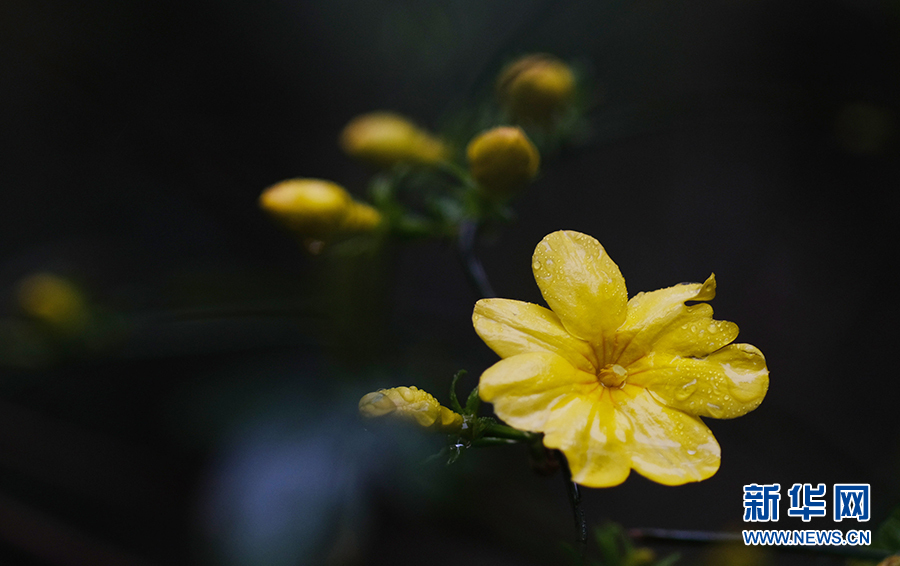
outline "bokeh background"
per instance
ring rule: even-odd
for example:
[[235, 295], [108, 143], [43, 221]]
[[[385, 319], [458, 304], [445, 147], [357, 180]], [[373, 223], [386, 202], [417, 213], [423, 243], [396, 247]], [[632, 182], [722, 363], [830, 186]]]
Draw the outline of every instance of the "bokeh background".
[[[572, 228], [597, 236], [620, 266], [632, 293], [718, 275], [717, 317], [739, 323], [742, 337], [766, 353], [771, 373], [770, 393], [759, 409], [742, 419], [709, 423], [723, 448], [722, 469], [707, 482], [670, 489], [634, 475], [622, 486], [583, 494], [589, 524], [613, 520], [625, 526], [739, 531], [744, 483], [792, 483], [871, 483], [874, 527], [900, 502], [897, 345], [898, 97], [900, 93], [900, 5], [894, 0], [771, 1], [767, 0], [551, 2], [546, 0], [175, 2], [5, 0], [0, 7], [0, 428], [0, 553], [2, 564], [232, 565], [371, 564], [558, 564], [575, 531], [562, 479], [533, 474], [524, 451], [515, 447], [469, 452], [453, 467], [432, 458], [442, 443], [411, 430], [375, 430], [355, 418], [358, 397], [380, 387], [419, 384], [445, 402], [451, 375], [469, 369], [460, 389], [469, 389], [496, 357], [477, 339], [469, 319], [476, 296], [448, 242], [399, 243], [365, 264], [342, 265], [311, 257], [258, 210], [259, 191], [286, 177], [332, 178], [363, 199], [371, 171], [342, 155], [335, 140], [352, 116], [377, 108], [399, 111], [436, 130], [458, 112], [490, 101], [493, 78], [504, 63], [523, 53], [551, 52], [577, 66], [593, 99], [590, 139], [549, 159], [541, 177], [512, 204], [518, 218], [481, 241], [477, 250], [499, 296], [541, 302], [529, 265], [533, 246], [549, 231]], [[16, 294], [23, 277], [52, 271], [78, 285], [96, 315], [91, 330], [73, 338], [47, 334], [24, 319]], [[678, 549], [689, 563], [843, 564], [843, 560], [778, 553], [726, 558], [702, 548], [660, 545], [660, 555]], [[853, 528], [827, 519], [771, 525], [780, 528]]]

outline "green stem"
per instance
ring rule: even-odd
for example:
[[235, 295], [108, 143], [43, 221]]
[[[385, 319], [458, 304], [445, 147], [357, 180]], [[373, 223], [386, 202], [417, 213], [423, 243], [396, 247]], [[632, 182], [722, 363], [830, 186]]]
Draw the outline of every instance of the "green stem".
[[576, 529], [576, 534], [579, 552], [582, 562], [586, 564], [587, 532], [587, 525], [584, 510], [581, 505], [581, 497], [579, 487], [572, 479], [571, 472], [566, 458], [563, 454], [560, 459], [564, 480], [571, 505]]
[[438, 170], [459, 182], [460, 186], [469, 187], [473, 186], [473, 182], [472, 179], [467, 171], [454, 163], [446, 161], [442, 161], [435, 164], [435, 166]]
[[491, 437], [484, 437], [474, 440], [471, 443], [473, 447], [482, 447], [503, 446], [513, 444], [518, 444], [518, 441], [510, 439]]
[[457, 244], [457, 248], [465, 269], [466, 274], [470, 282], [482, 298], [492, 298], [496, 296], [484, 269], [474, 250], [479, 224], [473, 220], [467, 219], [460, 223]]
[[540, 439], [540, 434], [519, 430], [508, 426], [495, 423], [491, 423], [486, 425], [482, 428], [483, 434], [482, 438], [486, 437], [490, 437], [506, 439], [524, 443], [532, 443]]

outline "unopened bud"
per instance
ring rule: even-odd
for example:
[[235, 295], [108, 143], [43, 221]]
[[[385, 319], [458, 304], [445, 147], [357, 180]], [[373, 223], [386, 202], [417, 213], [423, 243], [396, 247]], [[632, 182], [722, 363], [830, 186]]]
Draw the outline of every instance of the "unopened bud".
[[429, 393], [412, 386], [378, 390], [362, 397], [359, 403], [359, 410], [361, 415], [372, 418], [390, 415], [414, 423], [423, 428], [440, 432], [449, 433], [459, 432], [464, 421], [461, 415], [443, 406]]
[[497, 127], [482, 133], [474, 138], [467, 147], [467, 155], [471, 174], [478, 184], [487, 192], [496, 196], [505, 197], [524, 186], [534, 178], [539, 168], [540, 158], [538, 151], [522, 130], [517, 127]]
[[279, 183], [265, 190], [260, 197], [260, 206], [288, 228], [301, 236], [324, 241], [340, 234], [373, 230], [380, 222], [381, 214], [369, 205], [355, 201], [342, 187], [332, 182], [318, 179], [291, 179]]
[[381, 222], [382, 218], [380, 213], [370, 205], [356, 201], [340, 186], [329, 181], [314, 179], [291, 179], [279, 183], [265, 190], [260, 197], [260, 206], [275, 218], [281, 224], [300, 237], [303, 246], [312, 254], [319, 254], [328, 242], [357, 233], [373, 231]]
[[555, 115], [569, 103], [575, 90], [575, 77], [568, 65], [553, 56], [545, 54], [535, 54], [518, 59], [503, 69], [497, 82], [498, 97], [516, 120], [526, 122], [530, 121], [542, 124], [548, 124]]
[[388, 112], [373, 112], [356, 117], [347, 124], [340, 136], [340, 145], [348, 155], [378, 167], [385, 168], [400, 162], [433, 163], [443, 160], [447, 155], [448, 149], [439, 139], [418, 127], [401, 115]]
[[66, 279], [50, 273], [38, 273], [28, 276], [19, 282], [17, 297], [19, 306], [22, 311], [29, 316], [42, 321], [53, 327], [66, 332], [81, 330], [87, 322], [90, 315], [88, 306], [83, 294], [76, 286]]
[[347, 214], [344, 219], [342, 229], [348, 232], [366, 232], [374, 230], [382, 221], [382, 217], [379, 211], [367, 204], [353, 201], [348, 209]]

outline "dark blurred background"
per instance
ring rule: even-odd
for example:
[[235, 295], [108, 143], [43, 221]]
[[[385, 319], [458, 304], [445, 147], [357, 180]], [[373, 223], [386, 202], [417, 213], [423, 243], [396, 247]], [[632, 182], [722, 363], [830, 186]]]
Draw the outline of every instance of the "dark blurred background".
[[[399, 243], [368, 264], [339, 270], [309, 255], [258, 210], [259, 191], [285, 178], [311, 175], [340, 182], [361, 199], [371, 171], [342, 155], [335, 140], [352, 116], [375, 109], [394, 109], [435, 130], [468, 105], [485, 103], [501, 65], [522, 53], [549, 52], [577, 65], [594, 97], [590, 141], [548, 160], [543, 174], [513, 205], [518, 219], [483, 241], [477, 250], [499, 296], [541, 302], [529, 265], [533, 246], [550, 231], [573, 228], [597, 237], [621, 267], [631, 294], [717, 274], [716, 317], [739, 323], [742, 340], [762, 348], [771, 369], [770, 393], [759, 409], [742, 419], [709, 423], [724, 450], [721, 471], [707, 482], [675, 488], [656, 485], [635, 474], [621, 487], [585, 491], [584, 507], [591, 526], [610, 520], [632, 527], [740, 530], [744, 483], [782, 483], [782, 516], [791, 483], [871, 483], [874, 529], [900, 501], [900, 431], [895, 363], [898, 307], [896, 219], [898, 212], [899, 3], [894, 0], [770, 1], [766, 0], [554, 2], [536, 0], [424, 2], [301, 1], [77, 2], [5, 0], [0, 7], [0, 307], [0, 559], [3, 564], [229, 565], [360, 564], [558, 564], [574, 530], [563, 481], [535, 475], [518, 447], [469, 452], [453, 467], [429, 458], [442, 444], [415, 431], [369, 429], [355, 417], [358, 397], [380, 387], [418, 384], [446, 403], [450, 376], [465, 368], [464, 390], [496, 359], [470, 328], [474, 300], [452, 245], [442, 242]], [[90, 335], [58, 336], [26, 323], [16, 302], [22, 279], [42, 271], [72, 280], [96, 314]], [[750, 563], [843, 564], [843, 560], [772, 552], [740, 557]], [[686, 563], [723, 563], [704, 548], [661, 545], [657, 552], [682, 551]], [[783, 519], [776, 528], [855, 528], [823, 518], [807, 524]]]

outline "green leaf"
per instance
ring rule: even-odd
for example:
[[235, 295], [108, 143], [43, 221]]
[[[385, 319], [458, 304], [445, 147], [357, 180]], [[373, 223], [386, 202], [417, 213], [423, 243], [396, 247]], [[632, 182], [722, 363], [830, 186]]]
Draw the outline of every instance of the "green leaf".
[[601, 561], [604, 566], [624, 566], [626, 562], [625, 558], [630, 549], [630, 545], [625, 537], [621, 527], [615, 523], [607, 523], [594, 529], [594, 534], [595, 540], [598, 545]]
[[457, 413], [464, 414], [464, 412], [459, 402], [456, 391], [458, 380], [463, 376], [467, 374], [467, 370], [459, 370], [452, 378], [450, 389], [450, 395], [451, 409]]
[[873, 537], [872, 546], [878, 548], [894, 552], [900, 552], [900, 507], [896, 507], [888, 517], [879, 526], [875, 532]]
[[481, 405], [481, 400], [479, 394], [479, 388], [476, 384], [476, 386], [470, 393], [467, 399], [464, 411], [467, 414], [473, 415], [477, 415], [479, 409]]

